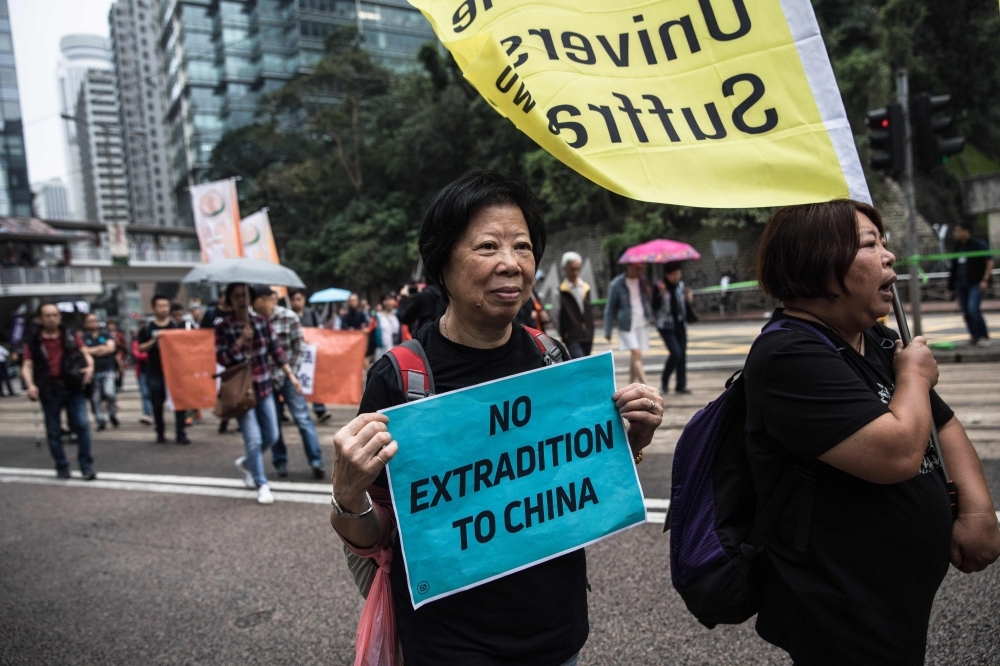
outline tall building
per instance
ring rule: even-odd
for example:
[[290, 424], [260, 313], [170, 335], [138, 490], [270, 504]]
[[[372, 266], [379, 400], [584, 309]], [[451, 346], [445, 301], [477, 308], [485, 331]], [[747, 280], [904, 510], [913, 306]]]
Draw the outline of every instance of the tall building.
[[82, 171], [86, 219], [107, 224], [127, 224], [129, 220], [128, 199], [114, 72], [107, 70], [93, 69], [88, 71], [81, 85], [78, 95], [75, 114], [77, 135]]
[[35, 185], [35, 213], [39, 218], [51, 220], [72, 220], [68, 191], [60, 178], [54, 178]]
[[295, 76], [306, 73], [323, 57], [325, 37], [337, 26], [357, 26], [364, 36], [364, 47], [385, 64], [398, 70], [416, 66], [415, 55], [423, 44], [436, 41], [435, 33], [421, 13], [403, 0], [377, 0], [362, 2], [355, 0], [158, 0], [162, 19], [160, 41], [166, 77], [166, 117], [170, 134], [171, 177], [179, 216], [190, 217], [187, 186], [205, 180], [213, 150], [224, 133], [253, 122], [261, 96], [278, 89]]
[[0, 139], [3, 143], [0, 147], [0, 216], [15, 216], [32, 217], [32, 194], [29, 183], [24, 143], [13, 43], [7, 1], [0, 0], [0, 116]]
[[165, 118], [165, 90], [158, 42], [159, 32], [156, 0], [117, 0], [110, 9], [109, 22], [127, 177], [130, 220], [137, 224], [163, 226], [177, 225], [176, 203], [171, 186], [169, 151], [169, 130]]
[[[64, 118], [75, 116], [80, 89], [90, 69], [110, 70], [112, 65], [110, 43], [106, 37], [88, 34], [72, 34], [61, 37], [60, 44], [61, 56], [57, 66], [57, 76], [59, 88], [60, 111]], [[86, 212], [86, 197], [83, 179], [83, 168], [77, 134], [77, 123], [72, 119], [64, 121], [65, 152], [69, 179], [68, 187], [70, 200], [71, 215], [69, 219], [84, 219]]]

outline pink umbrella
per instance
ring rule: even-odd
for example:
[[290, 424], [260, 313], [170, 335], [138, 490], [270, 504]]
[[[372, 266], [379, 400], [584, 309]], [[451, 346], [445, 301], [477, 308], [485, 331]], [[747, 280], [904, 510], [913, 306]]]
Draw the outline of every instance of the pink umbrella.
[[651, 263], [669, 263], [686, 260], [700, 260], [700, 254], [689, 244], [667, 239], [656, 239], [627, 249], [619, 259], [617, 263], [624, 264]]

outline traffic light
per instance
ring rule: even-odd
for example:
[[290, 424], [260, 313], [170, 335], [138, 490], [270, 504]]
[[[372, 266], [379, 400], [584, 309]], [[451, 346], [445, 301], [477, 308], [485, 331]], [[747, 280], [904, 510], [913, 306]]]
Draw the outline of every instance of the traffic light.
[[944, 131], [952, 125], [953, 119], [949, 116], [933, 118], [934, 112], [947, 107], [952, 99], [950, 95], [932, 96], [924, 92], [913, 99], [912, 110], [913, 147], [916, 169], [926, 172], [945, 161], [947, 157], [961, 151], [965, 142], [965, 137], [944, 138], [937, 134]]
[[870, 161], [870, 166], [874, 169], [884, 170], [889, 176], [896, 176], [903, 172], [905, 165], [904, 151], [905, 141], [905, 133], [902, 110], [899, 104], [890, 104], [885, 107], [869, 111], [867, 117], [869, 145], [872, 150]]

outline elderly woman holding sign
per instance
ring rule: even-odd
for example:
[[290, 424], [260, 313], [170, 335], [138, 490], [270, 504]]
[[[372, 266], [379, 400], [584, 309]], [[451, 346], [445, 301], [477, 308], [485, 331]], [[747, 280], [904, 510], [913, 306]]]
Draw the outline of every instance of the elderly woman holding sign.
[[[365, 556], [391, 546], [396, 554], [390, 575], [399, 639], [406, 665], [511, 664], [550, 666], [573, 664], [588, 635], [586, 556], [581, 549], [414, 609], [411, 601], [384, 468], [397, 452], [388, 417], [375, 411], [407, 402], [389, 357], [373, 365], [358, 416], [336, 434], [332, 525], [354, 553]], [[524, 185], [501, 173], [473, 171], [439, 191], [425, 215], [418, 242], [429, 282], [439, 285], [449, 304], [444, 316], [414, 333], [424, 352], [438, 394], [541, 368], [546, 362], [531, 332], [512, 321], [531, 294], [536, 266], [544, 250], [545, 232], [534, 196]], [[637, 461], [662, 419], [663, 403], [657, 389], [634, 383], [609, 396], [627, 422], [629, 442]]]

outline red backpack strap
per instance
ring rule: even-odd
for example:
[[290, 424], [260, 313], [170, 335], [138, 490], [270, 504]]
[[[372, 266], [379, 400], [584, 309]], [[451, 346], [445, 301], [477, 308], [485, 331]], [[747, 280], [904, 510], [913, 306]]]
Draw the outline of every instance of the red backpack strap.
[[389, 357], [397, 376], [399, 384], [407, 402], [418, 400], [435, 394], [433, 379], [425, 353], [420, 343], [415, 339], [411, 339], [385, 352]]
[[564, 361], [563, 355], [561, 350], [552, 338], [545, 333], [539, 330], [530, 327], [524, 326], [524, 330], [530, 334], [543, 357], [545, 365], [551, 365]]

